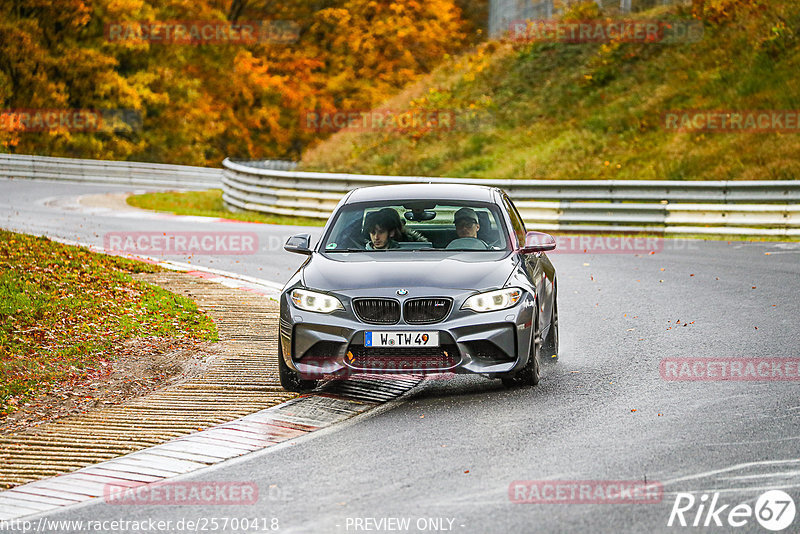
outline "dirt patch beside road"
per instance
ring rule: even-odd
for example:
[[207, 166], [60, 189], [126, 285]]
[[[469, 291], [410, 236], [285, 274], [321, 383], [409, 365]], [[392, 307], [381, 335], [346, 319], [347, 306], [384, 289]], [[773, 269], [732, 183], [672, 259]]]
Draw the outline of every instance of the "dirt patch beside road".
[[105, 377], [58, 385], [48, 392], [27, 401], [14, 412], [0, 420], [0, 435], [16, 432], [70, 415], [85, 413], [94, 409], [119, 404], [131, 399], [145, 395], [160, 388], [178, 384], [202, 373], [219, 354], [220, 348], [213, 343], [189, 339], [155, 337], [151, 338], [129, 340], [115, 350], [115, 361], [100, 361], [100, 367], [111, 366], [111, 372]]
[[[265, 296], [228, 287], [181, 272], [137, 273], [134, 280], [157, 285], [174, 295], [182, 295], [214, 319], [220, 342], [213, 345], [140, 345], [138, 341], [124, 347], [118, 365], [108, 373], [114, 378], [110, 384], [92, 386], [98, 379], [86, 383], [76, 390], [61, 391], [62, 396], [72, 391], [78, 394], [78, 400], [60, 397], [52, 405], [54, 420], [38, 419], [32, 403], [28, 411], [0, 436], [0, 490], [71, 471], [196, 432], [284, 402], [296, 396], [283, 390], [279, 384], [277, 363], [278, 303]], [[86, 391], [104, 395], [83, 405], [79, 396]], [[201, 360], [209, 365], [197, 368], [198, 360], [204, 351], [207, 356]], [[67, 416], [58, 416], [58, 409], [71, 410]], [[133, 397], [124, 396], [137, 390], [141, 393]]]

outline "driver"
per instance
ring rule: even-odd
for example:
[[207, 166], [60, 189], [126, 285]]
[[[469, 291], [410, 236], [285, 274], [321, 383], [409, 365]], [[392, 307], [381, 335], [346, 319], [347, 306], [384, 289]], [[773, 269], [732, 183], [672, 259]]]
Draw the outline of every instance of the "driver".
[[477, 234], [480, 227], [476, 213], [473, 209], [465, 207], [460, 209], [455, 213], [454, 222], [458, 238], [473, 238], [477, 239]]
[[454, 222], [457, 234], [457, 238], [450, 243], [447, 248], [458, 248], [463, 247], [490, 250], [489, 245], [485, 242], [477, 237], [480, 227], [476, 213], [472, 208], [464, 207], [455, 212], [454, 218]]

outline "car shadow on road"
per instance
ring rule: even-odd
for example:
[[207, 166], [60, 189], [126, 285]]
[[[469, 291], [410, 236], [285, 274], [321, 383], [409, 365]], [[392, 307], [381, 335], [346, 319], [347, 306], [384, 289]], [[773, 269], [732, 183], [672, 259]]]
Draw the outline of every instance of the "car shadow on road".
[[[522, 394], [537, 397], [545, 395], [553, 389], [554, 383], [549, 383], [544, 379], [536, 386], [523, 386], [507, 387], [503, 385], [499, 379], [490, 379], [479, 375], [465, 374], [451, 374], [428, 377], [410, 393], [408, 398], [416, 400], [430, 398], [461, 397], [475, 396], [479, 397], [485, 394], [508, 394], [517, 395]], [[556, 370], [547, 368], [546, 373], [548, 377], [553, 378]]]

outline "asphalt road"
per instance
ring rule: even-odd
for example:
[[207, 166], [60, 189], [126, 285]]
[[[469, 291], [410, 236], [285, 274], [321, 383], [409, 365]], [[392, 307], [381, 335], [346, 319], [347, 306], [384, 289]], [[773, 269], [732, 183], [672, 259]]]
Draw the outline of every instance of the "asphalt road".
[[[221, 518], [260, 518], [256, 532], [277, 525], [279, 532], [677, 532], [770, 532], [751, 516], [739, 528], [727, 524], [730, 509], [743, 503], [752, 507], [766, 490], [780, 487], [800, 506], [800, 388], [798, 380], [672, 381], [663, 377], [659, 366], [665, 358], [800, 358], [800, 244], [674, 240], [654, 254], [552, 254], [558, 272], [561, 333], [561, 362], [547, 367], [539, 387], [505, 390], [497, 381], [467, 376], [427, 381], [399, 402], [330, 430], [324, 431], [184, 477], [183, 481], [256, 481], [261, 491], [258, 504], [247, 506], [123, 506], [95, 502], [46, 516], [47, 521], [141, 521], [140, 529], [106, 523], [109, 531], [176, 532], [222, 526]], [[100, 243], [104, 231], [197, 229], [197, 225], [177, 219], [149, 220], [94, 215], [47, 206], [42, 200], [124, 189], [112, 187], [0, 180], [0, 227]], [[662, 497], [646, 503], [536, 504], [510, 502], [509, 487], [516, 481], [563, 481], [562, 490], [579, 481], [622, 481], [645, 481], [663, 484]], [[267, 247], [245, 258], [193, 257], [192, 261], [276, 281], [286, 280], [302, 259]], [[667, 526], [678, 493], [692, 492], [698, 502], [683, 514], [690, 527]], [[722, 526], [702, 528], [706, 513], [691, 527], [705, 493], [704, 511], [716, 493]], [[292, 235], [299, 229], [267, 226], [253, 230], [263, 237]], [[80, 527], [48, 523], [51, 532], [80, 532]], [[203, 227], [217, 231], [244, 226], [227, 223], [206, 223]], [[783, 532], [800, 532], [800, 512]], [[227, 532], [245, 531], [229, 522]], [[186, 520], [200, 521], [189, 529]]]
[[163, 232], [217, 232], [242, 236], [253, 233], [257, 236], [255, 249], [244, 254], [230, 254], [234, 247], [219, 247], [218, 253], [188, 254], [162, 253], [155, 249], [161, 244], [156, 241], [149, 242], [153, 247], [138, 252], [171, 260], [185, 262], [275, 281], [283, 282], [295, 271], [302, 261], [303, 257], [283, 251], [283, 246], [288, 237], [304, 231], [319, 236], [320, 227], [297, 227], [231, 222], [207, 223], [208, 218], [158, 216], [140, 217], [136, 213], [80, 207], [77, 198], [86, 195], [137, 191], [129, 187], [41, 181], [11, 180], [0, 178], [0, 227], [7, 229], [72, 240], [100, 246], [109, 241], [108, 237], [123, 232], [135, 239], [140, 236]]

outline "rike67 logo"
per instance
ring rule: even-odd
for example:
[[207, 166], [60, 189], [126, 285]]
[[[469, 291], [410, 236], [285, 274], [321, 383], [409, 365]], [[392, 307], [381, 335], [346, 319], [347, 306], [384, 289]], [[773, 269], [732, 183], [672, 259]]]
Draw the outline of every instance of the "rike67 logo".
[[698, 498], [690, 493], [678, 493], [666, 526], [695, 527], [740, 527], [751, 525], [754, 518], [761, 527], [774, 532], [785, 530], [793, 523], [796, 515], [796, 507], [793, 498], [782, 490], [770, 490], [759, 496], [754, 507], [746, 503], [742, 503], [735, 505], [719, 503], [720, 493], [714, 493], [712, 498], [707, 494], [703, 494]]

